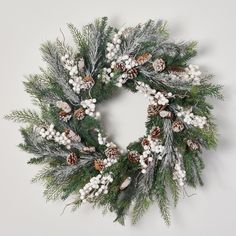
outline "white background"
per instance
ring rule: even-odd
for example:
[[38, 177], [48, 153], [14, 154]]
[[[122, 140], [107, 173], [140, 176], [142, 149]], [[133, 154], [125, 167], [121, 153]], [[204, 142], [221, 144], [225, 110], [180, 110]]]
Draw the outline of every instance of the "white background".
[[[46, 203], [43, 197], [43, 186], [30, 183], [31, 178], [37, 171], [36, 167], [29, 166], [25, 163], [31, 156], [19, 150], [16, 146], [22, 140], [17, 129], [19, 125], [0, 119], [1, 138], [0, 189], [0, 235], [6, 236], [73, 235], [155, 235], [179, 235], [183, 236], [212, 235], [216, 236], [225, 235], [230, 236], [236, 235], [235, 229], [236, 221], [236, 191], [235, 187], [236, 175], [235, 165], [236, 137], [236, 124], [235, 120], [236, 110], [235, 45], [236, 41], [235, 22], [235, 0], [200, 0], [196, 1], [184, 0], [143, 0], [138, 1], [118, 0], [83, 1], [77, 0], [36, 0], [6, 1], [0, 0], [0, 75], [1, 117], [13, 109], [31, 107], [30, 98], [24, 91], [22, 83], [23, 75], [39, 72], [38, 66], [43, 65], [38, 48], [40, 44], [46, 40], [53, 40], [60, 35], [59, 27], [63, 30], [68, 41], [70, 41], [69, 33], [66, 28], [66, 23], [71, 22], [80, 27], [90, 22], [95, 18], [101, 16], [108, 16], [111, 23], [117, 26], [126, 25], [133, 25], [151, 18], [167, 20], [172, 37], [176, 40], [199, 40], [199, 56], [194, 59], [194, 63], [199, 64], [204, 69], [214, 73], [216, 81], [225, 85], [224, 92], [226, 101], [218, 103], [214, 101], [216, 120], [219, 125], [219, 145], [218, 150], [204, 153], [206, 168], [203, 175], [205, 186], [188, 192], [198, 194], [190, 198], [186, 197], [180, 201], [177, 209], [172, 209], [172, 223], [169, 228], [163, 223], [157, 207], [153, 206], [136, 226], [131, 226], [128, 221], [125, 227], [112, 222], [114, 216], [109, 214], [103, 217], [100, 210], [92, 210], [87, 204], [78, 211], [72, 214], [69, 209], [60, 217], [60, 213], [65, 203], [60, 201]], [[105, 111], [108, 123], [107, 132], [115, 136], [115, 140], [123, 146], [143, 134], [146, 108], [146, 102], [144, 98], [125, 94], [107, 105]]]

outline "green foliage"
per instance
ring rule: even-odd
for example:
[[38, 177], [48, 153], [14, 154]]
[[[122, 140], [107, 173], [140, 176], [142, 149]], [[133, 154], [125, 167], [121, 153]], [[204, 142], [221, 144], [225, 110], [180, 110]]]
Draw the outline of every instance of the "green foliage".
[[146, 123], [146, 127], [149, 132], [152, 128], [153, 127], [157, 126], [162, 127], [163, 127], [163, 119], [159, 118], [161, 117], [156, 116], [155, 117], [149, 118]]
[[170, 189], [173, 200], [174, 206], [178, 206], [177, 205], [180, 195], [180, 188], [176, 182], [177, 181], [173, 180], [172, 173], [170, 170], [167, 170], [166, 173], [166, 184]]
[[112, 27], [107, 27], [107, 17], [103, 17], [102, 19], [98, 19], [92, 24], [87, 25], [83, 27], [82, 32], [79, 32], [76, 27], [72, 24], [68, 24], [68, 26], [72, 34], [80, 55], [85, 59], [86, 65], [91, 74], [98, 73], [100, 69], [104, 66], [104, 62], [103, 58], [105, 57], [105, 50], [107, 42], [113, 29]]
[[[157, 91], [170, 92], [175, 96], [169, 99], [169, 105], [163, 109], [170, 111], [172, 115], [171, 119], [163, 119], [159, 115], [148, 117], [146, 124], [146, 134], [138, 140], [131, 143], [127, 146], [127, 152], [121, 154], [117, 162], [108, 168], [103, 169], [102, 176], [112, 172], [114, 181], [109, 184], [109, 192], [94, 199], [93, 205], [116, 214], [116, 221], [123, 224], [131, 209], [132, 224], [136, 224], [152, 203], [157, 203], [163, 218], [168, 226], [170, 222], [170, 205], [172, 199], [175, 206], [177, 205], [182, 189], [173, 177], [174, 163], [177, 159], [176, 148], [182, 155], [182, 164], [186, 172], [186, 184], [193, 187], [204, 184], [201, 176], [204, 166], [201, 156], [203, 148], [209, 149], [217, 147], [217, 132], [214, 119], [211, 114], [213, 107], [206, 98], [224, 99], [221, 93], [222, 86], [212, 83], [212, 75], [201, 75], [202, 83], [198, 85], [170, 79], [173, 71], [183, 72], [189, 60], [196, 55], [196, 42], [184, 42], [176, 43], [169, 41], [165, 22], [149, 20], [145, 23], [132, 28], [127, 28], [122, 36], [117, 56], [128, 55], [135, 57], [148, 53], [152, 55], [151, 60], [141, 66], [137, 66], [138, 75], [136, 78], [127, 80], [123, 87], [132, 92], [137, 92], [136, 86], [137, 81], [141, 81]], [[86, 115], [84, 119], [78, 121], [73, 112], [81, 106], [81, 100], [96, 98], [96, 104], [101, 103], [114, 96], [118, 93], [116, 83], [118, 78], [124, 72], [116, 68], [110, 81], [104, 82], [102, 77], [97, 75], [102, 73], [104, 68], [109, 68], [111, 61], [106, 60], [107, 48], [107, 43], [112, 42], [113, 34], [119, 31], [115, 28], [108, 26], [107, 17], [95, 20], [92, 24], [86, 25], [80, 32], [73, 24], [68, 24], [76, 46], [76, 51], [61, 41], [43, 43], [41, 47], [42, 58], [46, 63], [46, 69], [41, 69], [39, 74], [29, 75], [24, 83], [26, 92], [30, 94], [34, 102], [39, 108], [39, 112], [27, 109], [14, 111], [4, 118], [26, 124], [26, 126], [20, 129], [24, 142], [19, 145], [21, 149], [34, 155], [27, 163], [32, 164], [43, 165], [42, 170], [34, 177], [33, 182], [39, 181], [45, 184], [44, 194], [48, 200], [66, 199], [73, 194], [76, 198], [72, 204], [75, 209], [80, 206], [82, 201], [79, 197], [79, 190], [95, 176], [100, 173], [94, 167], [94, 159], [106, 159], [105, 151], [106, 145], [99, 145], [97, 129], [102, 130], [101, 122], [97, 119]], [[132, 163], [128, 157], [128, 151], [136, 151], [140, 154], [145, 150], [141, 143], [143, 138], [148, 136], [152, 128], [160, 126], [161, 134], [159, 138], [165, 150], [161, 161], [155, 153], [153, 164], [145, 175], [141, 174], [139, 163]], [[92, 77], [95, 83], [91, 88], [82, 90], [78, 96], [69, 82], [72, 77], [61, 60], [65, 54], [69, 54], [76, 63], [83, 57], [85, 64], [84, 70], [79, 71], [78, 75], [82, 78], [88, 75]], [[172, 129], [172, 122], [178, 119], [177, 112], [178, 105], [187, 108], [192, 107], [194, 115], [207, 117], [207, 125], [202, 129], [187, 124], [182, 132], [175, 133]], [[71, 150], [66, 149], [65, 145], [41, 137], [38, 129], [47, 127], [53, 123], [56, 130], [61, 133], [68, 129], [81, 136], [81, 142], [71, 146]], [[72, 117], [68, 122], [64, 122], [59, 116], [60, 109], [56, 105], [58, 101], [65, 101], [72, 108], [69, 113]], [[161, 72], [153, 70], [152, 62], [159, 57], [165, 61], [165, 69]], [[71, 152], [75, 153], [79, 159], [78, 164], [68, 166], [67, 157]], [[186, 140], [192, 140], [201, 146], [199, 150], [191, 151], [187, 144]], [[92, 146], [96, 148], [96, 153], [84, 153], [81, 147]], [[120, 190], [120, 185], [127, 177], [131, 177], [131, 181], [127, 188]]]
[[135, 205], [134, 205], [131, 217], [132, 217], [132, 223], [135, 224], [136, 224], [148, 209], [151, 203], [151, 200], [148, 198], [149, 197], [143, 194], [139, 194], [139, 197], [137, 198], [136, 199]]
[[155, 176], [156, 176], [155, 183], [154, 188], [153, 186], [154, 197], [157, 201], [162, 216], [167, 225], [171, 224], [170, 223], [170, 217], [169, 206], [169, 202], [167, 194], [167, 192], [165, 184], [166, 175], [165, 171], [156, 170], [158, 171]]
[[27, 123], [31, 124], [40, 125], [44, 124], [44, 122], [41, 118], [37, 112], [28, 109], [24, 109], [22, 110], [17, 110], [12, 112], [8, 115], [5, 116], [6, 119], [11, 120], [15, 122], [23, 123]]
[[92, 87], [91, 91], [91, 95], [92, 97], [96, 97], [97, 103], [99, 103], [103, 101], [112, 97], [116, 92], [117, 91], [116, 88], [112, 82], [108, 83], [109, 84], [105, 84], [100, 80], [98, 80], [96, 84]]
[[[196, 97], [203, 98], [208, 97], [206, 96], [214, 97], [221, 100], [223, 99], [223, 95], [221, 94], [222, 86], [223, 85], [214, 84], [208, 83], [210, 82], [206, 82], [199, 86], [193, 86], [191, 90], [191, 95], [196, 98]], [[207, 80], [211, 79], [211, 76], [209, 76], [208, 75]]]
[[204, 165], [202, 160], [196, 153], [186, 152], [185, 151], [184, 160], [184, 165], [186, 172], [186, 178], [188, 185], [193, 186], [191, 187], [196, 187], [198, 183], [203, 186], [203, 182], [201, 178], [201, 173], [204, 168]]
[[[172, 43], [167, 43], [165, 42], [158, 47], [158, 53], [157, 55], [165, 60], [166, 64], [171, 67], [171, 66], [175, 65], [176, 66], [185, 66], [188, 60], [189, 60], [196, 55], [196, 47], [197, 43], [195, 42], [183, 42], [178, 44]], [[171, 56], [169, 52], [169, 51], [171, 50], [172, 51]]]

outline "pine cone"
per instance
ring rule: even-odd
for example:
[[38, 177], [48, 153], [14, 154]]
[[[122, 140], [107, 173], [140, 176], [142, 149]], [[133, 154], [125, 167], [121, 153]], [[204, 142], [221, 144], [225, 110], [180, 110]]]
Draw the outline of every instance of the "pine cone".
[[74, 111], [74, 115], [78, 120], [82, 120], [85, 116], [85, 112], [84, 108], [80, 107], [82, 108], [78, 108], [78, 109]]
[[149, 105], [148, 107], [147, 114], [148, 112], [148, 117], [157, 116], [162, 109], [165, 107], [161, 105], [156, 105], [152, 104], [154, 105]]
[[182, 121], [178, 120], [177, 120], [173, 122], [172, 127], [173, 131], [176, 132], [180, 132], [184, 129], [184, 125]]
[[83, 78], [83, 82], [85, 82], [86, 86], [87, 89], [91, 88], [95, 83], [94, 79], [90, 76], [88, 75]]
[[159, 60], [159, 58], [157, 59], [153, 62], [153, 66], [154, 70], [160, 72], [164, 70], [165, 68], [165, 61], [164, 60], [160, 58]]
[[67, 138], [69, 133], [70, 133], [70, 129], [65, 128], [64, 132], [66, 136]]
[[132, 68], [128, 70], [127, 71], [127, 75], [129, 79], [133, 79], [137, 77], [138, 75], [138, 69], [136, 68]]
[[123, 72], [127, 71], [126, 70], [125, 64], [121, 63], [117, 63], [115, 66], [115, 70], [121, 70]]
[[99, 171], [102, 171], [104, 169], [105, 165], [103, 161], [104, 160], [99, 159], [95, 159], [97, 160], [94, 160], [94, 168]]
[[152, 55], [149, 53], [145, 53], [141, 55], [136, 58], [136, 60], [139, 65], [143, 65], [144, 64], [152, 58]]
[[137, 151], [130, 151], [128, 154], [128, 160], [133, 163], [139, 163], [139, 159], [140, 155]]
[[118, 148], [115, 146], [111, 146], [106, 148], [105, 153], [106, 157], [110, 158], [114, 158], [118, 157], [119, 153]]
[[68, 113], [64, 111], [60, 111], [59, 114], [60, 119], [62, 119], [62, 118], [67, 116], [68, 114]]
[[66, 121], [70, 120], [71, 116], [71, 114], [64, 111], [60, 111], [59, 114], [60, 121], [61, 120], [65, 122], [68, 122]]
[[148, 139], [147, 138], [143, 138], [141, 143], [143, 147], [144, 146], [149, 146], [150, 143]]
[[71, 112], [71, 108], [68, 103], [61, 101], [57, 101], [56, 104], [57, 107], [59, 108], [63, 111], [67, 113], [70, 113]]
[[67, 162], [67, 164], [70, 165], [76, 165], [78, 162], [78, 158], [76, 154], [75, 153], [71, 153], [67, 156], [67, 160], [66, 158]]
[[156, 139], [160, 136], [161, 132], [160, 127], [158, 126], [154, 127], [153, 127], [150, 132], [151, 139]]
[[81, 141], [81, 137], [80, 136], [75, 134], [72, 130], [66, 128], [64, 132], [65, 132], [66, 137], [75, 142], [80, 142]]
[[199, 143], [195, 142], [191, 140], [187, 140], [187, 144], [190, 149], [190, 150], [194, 151], [199, 150], [200, 146]]

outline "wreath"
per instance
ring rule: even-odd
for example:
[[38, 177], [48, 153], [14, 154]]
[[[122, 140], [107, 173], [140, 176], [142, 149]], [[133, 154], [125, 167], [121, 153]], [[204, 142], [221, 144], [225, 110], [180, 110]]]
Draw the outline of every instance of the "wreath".
[[[196, 187], [203, 184], [201, 174], [204, 167], [202, 156], [203, 149], [215, 148], [217, 144], [216, 126], [211, 111], [213, 107], [206, 98], [212, 96], [222, 100], [221, 86], [211, 83], [212, 75], [201, 73], [198, 66], [187, 63], [196, 55], [196, 42], [183, 42], [175, 43], [168, 40], [168, 33], [165, 26], [165, 22], [150, 20], [137, 26], [118, 29], [107, 25], [107, 18], [103, 17], [87, 25], [80, 31], [72, 24], [67, 24], [75, 42], [75, 50], [65, 43], [65, 38], [51, 42], [44, 43], [41, 47], [42, 56], [47, 65], [46, 69], [41, 68], [40, 73], [29, 75], [24, 83], [26, 90], [32, 97], [34, 103], [39, 107], [41, 112], [27, 109], [13, 111], [6, 118], [27, 124], [20, 130], [25, 142], [19, 145], [21, 149], [34, 155], [27, 163], [41, 165], [42, 169], [32, 181], [45, 181], [45, 198], [52, 200], [73, 198], [68, 205], [72, 205], [74, 210], [85, 202], [116, 214], [115, 220], [123, 225], [126, 214], [131, 215], [132, 222], [136, 223], [151, 204], [156, 202], [166, 223], [170, 224], [170, 217], [169, 206], [172, 201], [176, 205], [181, 193], [186, 193], [186, 186]], [[114, 96], [119, 88], [143, 94], [149, 101], [147, 111], [146, 134], [138, 140], [129, 144], [123, 153], [120, 148], [107, 137], [101, 123], [101, 115], [96, 109], [97, 105]]]

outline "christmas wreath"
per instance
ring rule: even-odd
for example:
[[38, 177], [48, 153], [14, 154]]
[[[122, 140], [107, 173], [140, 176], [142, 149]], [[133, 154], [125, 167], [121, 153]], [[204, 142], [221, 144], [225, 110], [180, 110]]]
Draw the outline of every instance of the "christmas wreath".
[[[204, 167], [201, 150], [215, 148], [217, 144], [216, 126], [211, 113], [212, 106], [206, 98], [212, 96], [222, 100], [221, 86], [211, 83], [212, 75], [200, 73], [199, 66], [188, 64], [189, 60], [196, 55], [196, 42], [184, 42], [174, 43], [169, 40], [164, 21], [154, 21], [150, 20], [137, 26], [118, 29], [107, 25], [107, 18], [101, 18], [86, 26], [80, 31], [73, 24], [68, 24], [77, 48], [73, 49], [65, 43], [65, 39], [53, 42], [47, 42], [41, 46], [42, 55], [47, 65], [46, 69], [40, 69], [40, 73], [29, 75], [24, 84], [27, 92], [32, 96], [34, 104], [39, 107], [41, 112], [26, 109], [12, 112], [6, 118], [27, 124], [20, 131], [25, 141], [19, 147], [35, 156], [27, 162], [44, 166], [32, 181], [45, 181], [45, 196], [49, 199], [66, 199], [72, 196], [70, 203], [75, 209], [85, 202], [89, 202], [94, 206], [103, 207], [105, 211], [113, 212], [117, 215], [115, 220], [123, 224], [126, 215], [130, 213], [133, 224], [137, 221], [152, 203], [156, 202], [166, 223], [170, 222], [169, 206], [171, 197], [175, 206], [181, 193], [185, 191], [185, 186], [195, 187], [203, 184], [201, 173]], [[120, 148], [107, 137], [101, 124], [100, 114], [96, 109], [96, 105], [101, 103], [115, 95], [118, 88], [127, 89], [132, 92], [142, 93], [149, 101], [147, 111], [146, 134], [138, 140], [129, 144], [123, 153]]]

